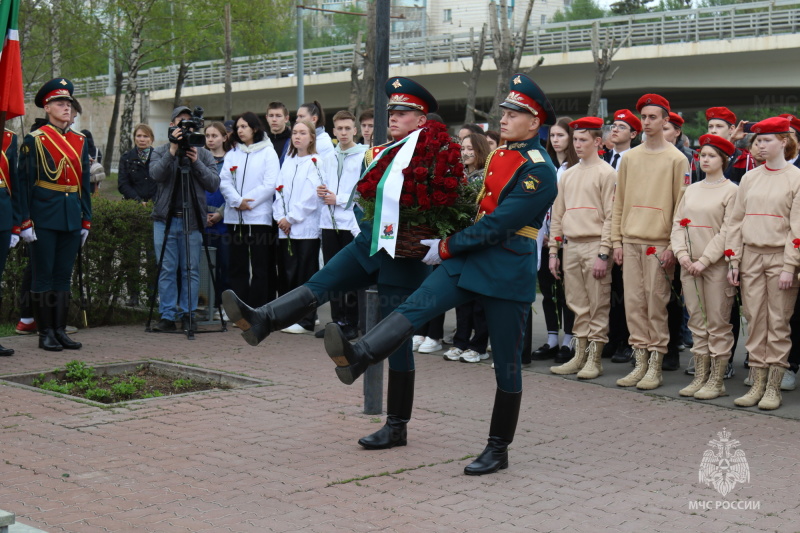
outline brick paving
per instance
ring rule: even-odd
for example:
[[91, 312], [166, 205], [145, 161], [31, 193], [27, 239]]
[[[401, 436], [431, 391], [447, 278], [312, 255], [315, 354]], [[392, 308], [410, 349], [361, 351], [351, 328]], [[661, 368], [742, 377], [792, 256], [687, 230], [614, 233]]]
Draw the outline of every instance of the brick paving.
[[[407, 447], [383, 451], [362, 451], [355, 440], [381, 426], [378, 417], [362, 414], [362, 384], [340, 385], [319, 339], [275, 333], [259, 347], [247, 346], [235, 331], [199, 335], [192, 343], [179, 335], [149, 334], [134, 326], [84, 330], [77, 335], [85, 348], [78, 352], [46, 353], [35, 348], [35, 337], [4, 339], [3, 345], [17, 349], [15, 357], [0, 359], [0, 374], [48, 370], [77, 358], [96, 364], [156, 358], [243, 374], [270, 381], [268, 386], [164, 398], [104, 409], [10, 385], [0, 384], [0, 508], [17, 514], [17, 520], [49, 532], [218, 532], [513, 531], [701, 531], [705, 532], [798, 531], [795, 478], [800, 470], [796, 394], [788, 393], [778, 417], [732, 407], [732, 396], [714, 405], [671, 398], [690, 378], [678, 372], [667, 374], [667, 386], [649, 394], [617, 389], [612, 382], [631, 367], [605, 363], [607, 375], [599, 385], [544, 374], [548, 364], [540, 363], [524, 373], [523, 409], [508, 471], [484, 477], [464, 477], [462, 469], [485, 445], [494, 392], [494, 378], [488, 364], [445, 363], [439, 354], [419, 355], [415, 409]], [[751, 470], [750, 482], [736, 486], [726, 498], [698, 481], [698, 470], [707, 442], [725, 427], [740, 441]], [[699, 501], [758, 502], [758, 509], [693, 509], [689, 503]], [[741, 369], [730, 389], [743, 390]]]

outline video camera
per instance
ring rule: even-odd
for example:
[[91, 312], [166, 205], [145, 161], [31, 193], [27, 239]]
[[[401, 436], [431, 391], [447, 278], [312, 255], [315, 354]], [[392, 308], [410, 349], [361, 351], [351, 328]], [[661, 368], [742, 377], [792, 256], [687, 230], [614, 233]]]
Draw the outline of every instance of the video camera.
[[[178, 145], [179, 149], [184, 150], [194, 147], [204, 147], [206, 142], [205, 136], [201, 131], [204, 126], [204, 121], [203, 117], [204, 111], [202, 107], [196, 106], [190, 119], [181, 120], [176, 126], [170, 126], [168, 132], [168, 137], [169, 141]], [[176, 139], [173, 135], [176, 129], [181, 129], [182, 135], [180, 139]]]

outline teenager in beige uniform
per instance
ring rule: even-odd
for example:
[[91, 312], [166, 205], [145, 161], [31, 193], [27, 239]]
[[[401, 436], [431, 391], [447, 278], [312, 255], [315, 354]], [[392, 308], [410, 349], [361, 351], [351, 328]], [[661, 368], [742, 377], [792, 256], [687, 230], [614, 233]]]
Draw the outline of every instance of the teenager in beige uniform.
[[789, 321], [796, 301], [798, 289], [795, 279], [800, 261], [800, 251], [796, 247], [800, 237], [800, 169], [786, 162], [786, 156], [796, 153], [797, 145], [789, 133], [789, 120], [782, 117], [775, 117], [756, 123], [751, 130], [758, 136], [757, 147], [765, 164], [746, 173], [742, 179], [728, 229], [726, 247], [734, 251], [728, 278], [733, 286], [741, 283], [744, 312], [750, 326], [750, 334], [746, 344], [753, 384], [747, 394], [733, 401], [738, 406], [749, 407], [757, 404], [759, 408], [769, 410], [777, 409], [781, 404], [781, 381], [788, 364], [788, 357], [791, 346]]
[[[648, 390], [658, 388], [662, 382], [662, 363], [669, 339], [666, 307], [670, 298], [671, 288], [667, 276], [673, 276], [675, 259], [669, 243], [674, 210], [690, 177], [687, 159], [676, 147], [664, 139], [663, 126], [668, 120], [669, 102], [657, 94], [646, 94], [637, 101], [637, 111], [641, 114], [643, 127], [646, 138], [645, 142], [626, 153], [620, 164], [612, 216], [612, 243], [615, 262], [623, 267], [626, 317], [630, 334], [630, 345], [634, 348], [635, 368], [631, 373], [617, 381], [618, 386], [626, 387], [635, 385], [640, 389]], [[655, 247], [656, 253], [652, 257], [646, 254], [649, 247]]]
[[724, 258], [726, 231], [725, 226], [733, 209], [738, 187], [725, 177], [723, 173], [735, 149], [734, 145], [720, 136], [707, 134], [700, 137], [699, 164], [705, 175], [705, 179], [688, 187], [679, 204], [674, 217], [671, 241], [673, 251], [681, 267], [684, 300], [690, 316], [688, 324], [693, 336], [694, 380], [678, 392], [682, 396], [693, 396], [699, 399], [711, 399], [727, 395], [723, 380], [733, 345], [733, 336], [730, 315], [736, 290], [727, 281], [728, 266]]
[[550, 367], [551, 372], [562, 375], [577, 373], [578, 379], [593, 379], [603, 374], [601, 356], [608, 337], [611, 278], [609, 255], [611, 244], [611, 220], [616, 171], [598, 156], [598, 150], [602, 142], [602, 118], [586, 117], [569, 123], [573, 131], [573, 145], [581, 162], [565, 171], [558, 185], [558, 195], [552, 209], [552, 214], [549, 245], [550, 249], [549, 269], [555, 278], [559, 279], [560, 262], [558, 256], [559, 238], [564, 244], [564, 280], [566, 303], [575, 315], [573, 333], [576, 339], [575, 354], [571, 360], [559, 366]]

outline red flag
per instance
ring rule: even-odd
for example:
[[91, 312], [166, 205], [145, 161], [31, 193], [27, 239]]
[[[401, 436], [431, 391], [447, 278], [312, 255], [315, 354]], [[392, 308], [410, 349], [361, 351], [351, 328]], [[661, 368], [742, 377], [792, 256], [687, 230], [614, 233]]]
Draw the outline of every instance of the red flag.
[[18, 16], [20, 0], [2, 0], [0, 7], [0, 26], [4, 39], [2, 51], [0, 55], [0, 112], [6, 112], [6, 119], [17, 117], [25, 114], [24, 97], [21, 66], [21, 59], [18, 30]]

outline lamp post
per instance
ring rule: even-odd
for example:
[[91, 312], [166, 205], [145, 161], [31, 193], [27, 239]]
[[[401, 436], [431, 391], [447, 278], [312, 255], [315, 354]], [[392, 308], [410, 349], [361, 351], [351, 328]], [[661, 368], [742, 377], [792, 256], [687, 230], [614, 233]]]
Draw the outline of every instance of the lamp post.
[[296, 67], [295, 72], [297, 79], [297, 109], [305, 103], [304, 88], [304, 45], [303, 12], [304, 6], [298, 4], [296, 8], [297, 18], [297, 36]]

